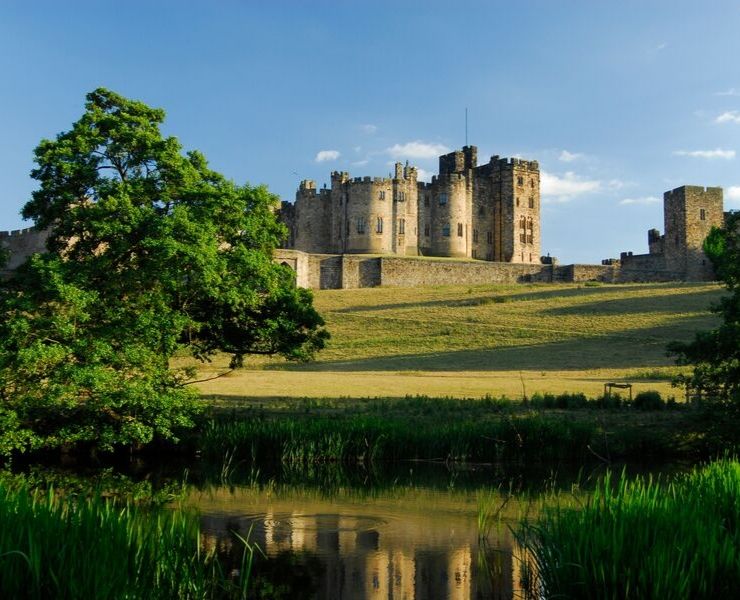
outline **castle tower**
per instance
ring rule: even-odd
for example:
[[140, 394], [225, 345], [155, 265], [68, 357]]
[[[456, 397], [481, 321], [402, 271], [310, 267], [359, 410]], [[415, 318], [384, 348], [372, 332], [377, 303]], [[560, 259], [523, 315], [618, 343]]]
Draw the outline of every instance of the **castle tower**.
[[311, 253], [322, 253], [327, 251], [326, 242], [330, 237], [331, 213], [332, 213], [331, 196], [329, 190], [323, 189], [317, 192], [315, 181], [309, 180], [304, 180], [300, 184], [296, 194], [295, 210], [294, 214], [295, 226], [294, 239], [295, 249]]
[[477, 165], [477, 148], [467, 146], [460, 150], [439, 157], [439, 175], [433, 178], [427, 218], [430, 231], [430, 241], [428, 245], [428, 253], [435, 256], [444, 256], [464, 258], [471, 256], [471, 216], [474, 170]]
[[663, 244], [666, 270], [679, 273], [689, 280], [710, 280], [715, 277], [709, 260], [703, 252], [703, 243], [713, 226], [722, 227], [724, 223], [722, 187], [683, 186], [664, 193], [664, 213], [665, 233]]

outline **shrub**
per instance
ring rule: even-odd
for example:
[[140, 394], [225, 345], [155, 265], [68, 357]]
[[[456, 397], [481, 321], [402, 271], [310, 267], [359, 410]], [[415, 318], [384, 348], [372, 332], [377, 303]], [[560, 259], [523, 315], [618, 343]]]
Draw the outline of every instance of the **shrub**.
[[633, 404], [634, 407], [641, 410], [659, 410], [665, 407], [665, 403], [662, 398], [660, 392], [653, 390], [641, 391], [634, 397]]

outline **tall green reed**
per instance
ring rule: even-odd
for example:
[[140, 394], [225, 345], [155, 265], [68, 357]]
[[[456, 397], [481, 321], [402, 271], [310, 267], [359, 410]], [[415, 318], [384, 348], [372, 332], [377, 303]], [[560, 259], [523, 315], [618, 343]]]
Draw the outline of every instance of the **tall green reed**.
[[238, 567], [227, 571], [214, 550], [204, 547], [196, 514], [183, 510], [152, 509], [129, 503], [117, 503], [100, 497], [66, 496], [52, 489], [34, 492], [23, 486], [15, 488], [0, 483], [0, 597], [25, 599], [172, 598], [245, 598], [255, 548], [244, 541], [244, 550]]
[[740, 586], [740, 462], [725, 459], [668, 481], [648, 477], [629, 480], [624, 473], [616, 480], [609, 474], [582, 508], [561, 505], [545, 509], [537, 520], [522, 525], [517, 534], [524, 549], [525, 570], [529, 573], [531, 597], [591, 599], [658, 598], [684, 599], [709, 598], [735, 598]]

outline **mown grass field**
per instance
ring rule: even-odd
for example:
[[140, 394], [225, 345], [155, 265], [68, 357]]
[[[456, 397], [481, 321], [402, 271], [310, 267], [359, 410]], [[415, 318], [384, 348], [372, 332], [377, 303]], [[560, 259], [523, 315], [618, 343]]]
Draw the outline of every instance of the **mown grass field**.
[[[562, 285], [454, 286], [430, 288], [382, 288], [317, 291], [314, 303], [324, 316], [332, 336], [327, 348], [310, 364], [293, 364], [280, 360], [254, 360], [247, 368], [199, 385], [203, 395], [220, 398], [339, 397], [400, 397], [417, 394], [458, 397], [505, 396], [520, 399], [524, 393], [578, 391], [594, 396], [601, 394], [605, 381], [633, 382], [635, 392], [651, 388], [681, 398], [681, 391], [670, 388], [670, 378], [678, 370], [664, 349], [671, 340], [690, 340], [695, 332], [715, 326], [717, 320], [708, 307], [722, 296], [722, 288], [714, 284], [671, 283], [623, 285]], [[202, 377], [214, 376], [226, 370], [225, 360], [217, 360], [202, 370]]]

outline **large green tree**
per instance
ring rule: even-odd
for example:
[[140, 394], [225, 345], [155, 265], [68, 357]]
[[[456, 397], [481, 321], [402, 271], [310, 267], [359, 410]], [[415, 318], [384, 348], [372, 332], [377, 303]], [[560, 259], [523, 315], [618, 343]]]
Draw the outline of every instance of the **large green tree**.
[[235, 368], [250, 354], [277, 354], [293, 359], [308, 359], [328, 337], [308, 291], [295, 286], [291, 270], [272, 261], [272, 251], [286, 234], [274, 215], [277, 199], [263, 187], [239, 186], [211, 170], [199, 152], [184, 153], [176, 137], [164, 137], [159, 129], [165, 113], [101, 88], [88, 94], [85, 112], [69, 131], [38, 144], [32, 176], [41, 184], [23, 210], [24, 217], [51, 231], [47, 253], [33, 256], [12, 278], [0, 284], [0, 452], [83, 443], [106, 449], [123, 444], [144, 444], [156, 437], [173, 438], [179, 429], [192, 425], [198, 402], [190, 383], [194, 370], [171, 368], [172, 357], [183, 352], [205, 361], [216, 352], [228, 352]]
[[713, 228], [704, 244], [704, 250], [712, 262], [718, 279], [724, 282], [728, 292], [713, 309], [723, 319], [716, 329], [698, 333], [691, 343], [672, 343], [668, 350], [677, 355], [679, 364], [693, 365], [693, 371], [690, 375], [679, 377], [677, 383], [686, 385], [720, 401], [740, 403], [740, 212], [730, 213], [723, 228]]

